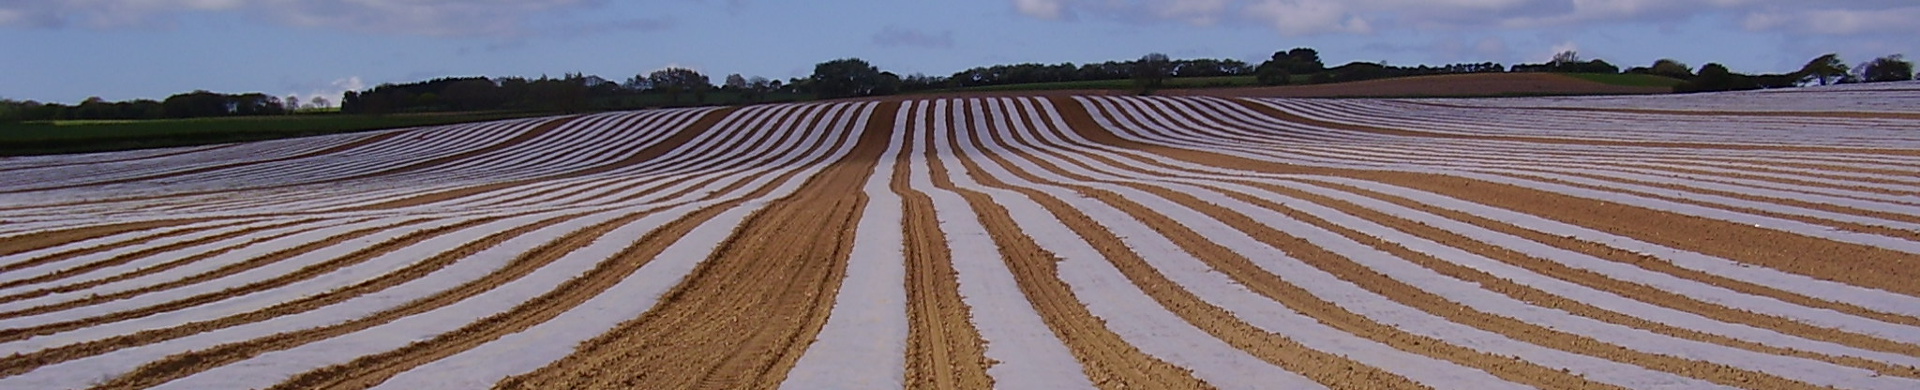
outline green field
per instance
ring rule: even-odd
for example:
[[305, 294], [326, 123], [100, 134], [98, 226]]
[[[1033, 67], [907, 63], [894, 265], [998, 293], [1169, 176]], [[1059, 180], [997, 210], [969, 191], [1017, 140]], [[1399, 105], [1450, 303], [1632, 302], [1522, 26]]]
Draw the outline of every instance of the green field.
[[309, 114], [274, 116], [146, 120], [45, 121], [18, 123], [0, 123], [0, 155], [8, 156], [96, 152], [264, 140], [358, 131], [473, 122], [546, 115], [542, 113], [518, 112], [474, 112], [470, 113], [399, 114], [382, 116], [329, 114]]
[[1682, 80], [1661, 76], [1642, 74], [1617, 74], [1595, 73], [1568, 73], [1567, 76], [1610, 85], [1641, 87], [1671, 87], [1683, 82]]

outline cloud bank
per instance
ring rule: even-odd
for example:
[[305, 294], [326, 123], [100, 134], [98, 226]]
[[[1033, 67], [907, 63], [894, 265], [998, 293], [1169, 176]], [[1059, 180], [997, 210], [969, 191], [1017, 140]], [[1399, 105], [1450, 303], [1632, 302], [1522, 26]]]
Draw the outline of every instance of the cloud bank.
[[516, 36], [530, 33], [529, 20], [535, 16], [555, 11], [589, 8], [602, 4], [604, 0], [216, 0], [0, 0], [0, 26], [39, 28], [162, 28], [171, 26], [179, 15], [198, 12], [240, 12], [269, 21], [293, 26], [338, 29], [361, 32], [437, 36]]
[[1625, 23], [1664, 23], [1711, 15], [1739, 21], [1742, 28], [1751, 31], [1839, 36], [1920, 32], [1920, 6], [1908, 0], [1811, 1], [1794, 0], [1013, 0], [1013, 9], [1021, 15], [1044, 20], [1106, 19], [1128, 22], [1169, 22], [1205, 26], [1221, 23], [1242, 23], [1263, 26], [1287, 36], [1330, 34], [1366, 34], [1389, 29], [1445, 30], [1497, 28], [1510, 29], [1567, 28], [1590, 24]]

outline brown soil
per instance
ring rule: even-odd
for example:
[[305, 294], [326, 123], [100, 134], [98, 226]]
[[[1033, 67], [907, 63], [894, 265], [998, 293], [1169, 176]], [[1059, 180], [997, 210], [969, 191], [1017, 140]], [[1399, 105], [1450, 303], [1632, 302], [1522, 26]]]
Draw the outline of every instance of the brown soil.
[[664, 295], [652, 311], [582, 345], [575, 354], [537, 371], [507, 379], [498, 388], [775, 388], [826, 321], [852, 244], [852, 231], [867, 198], [861, 190], [885, 150], [893, 126], [887, 121], [899, 107], [889, 103], [877, 110], [850, 153], [804, 183], [797, 193], [777, 200], [750, 216], [713, 255], [701, 263], [683, 283]]
[[[1793, 349], [1637, 317], [1609, 303], [1559, 295], [1500, 270], [1421, 251], [1420, 239], [1459, 249], [1464, 256], [1708, 319], [1874, 352], [1920, 357], [1920, 345], [1860, 332], [1830, 329], [1590, 271], [1568, 261], [1474, 240], [1466, 231], [1362, 206], [1374, 199], [1601, 261], [1799, 305], [1898, 325], [1920, 326], [1920, 318], [1681, 267], [1665, 259], [1430, 205], [1403, 191], [1366, 190], [1328, 178], [1352, 179], [1428, 192], [1738, 263], [1920, 298], [1920, 255], [1449, 174], [1320, 167], [1227, 153], [1208, 147], [1167, 147], [1126, 140], [1095, 121], [1121, 113], [1074, 99], [1081, 91], [957, 93], [958, 97], [1015, 97], [1008, 100], [945, 100], [954, 113], [982, 107], [989, 117], [948, 116], [948, 150], [980, 149], [942, 156], [930, 138], [884, 155], [896, 131], [933, 132], [921, 95], [873, 99], [830, 118], [827, 104], [716, 110], [692, 117], [631, 157], [569, 172], [440, 190], [343, 211], [282, 213], [111, 223], [18, 234], [0, 242], [0, 273], [121, 249], [128, 252], [1, 285], [0, 303], [53, 296], [58, 302], [0, 313], [0, 319], [47, 314], [169, 291], [264, 267], [349, 240], [373, 237], [371, 245], [254, 283], [113, 313], [0, 331], [1, 343], [184, 310], [309, 280], [433, 238], [534, 212], [442, 211], [414, 207], [478, 199], [511, 207], [595, 192], [633, 191], [593, 203], [658, 199], [632, 208], [559, 206], [531, 222], [489, 232], [359, 283], [239, 314], [0, 357], [0, 380], [76, 360], [315, 310], [412, 282], [521, 235], [591, 215], [608, 219], [514, 251], [501, 270], [365, 317], [180, 353], [90, 385], [99, 388], [142, 388], [376, 327], [476, 297], [524, 277], [598, 241], [613, 240], [624, 249], [556, 288], [440, 335], [294, 375], [274, 389], [367, 388], [414, 369], [558, 319], [631, 277], [694, 229], [733, 209], [756, 208], [648, 310], [577, 346], [570, 355], [495, 385], [500, 388], [775, 388], [812, 344], [835, 304], [870, 183], [883, 184], [901, 198], [907, 327], [902, 383], [909, 388], [970, 389], [997, 385], [975, 315], [960, 293], [956, 261], [1002, 261], [1045, 328], [1080, 364], [1078, 374], [1100, 388], [1211, 389], [1189, 369], [1133, 346], [1075, 296], [1046, 240], [1083, 240], [1163, 310], [1252, 357], [1337, 389], [1418, 389], [1432, 386], [1365, 363], [1369, 359], [1313, 349], [1293, 332], [1268, 332], [1177, 284], [1128, 238], [1101, 226], [1109, 217], [1138, 220], [1227, 281], [1364, 341], [1490, 374], [1502, 380], [1540, 388], [1611, 389], [1618, 387], [1554, 366], [1455, 344], [1398, 327], [1260, 266], [1265, 260], [1208, 237], [1215, 230], [1241, 234], [1400, 307], [1524, 343], [1733, 387], [1775, 389], [1817, 388], [1789, 373], [1734, 367], [1707, 355], [1684, 357], [1638, 350], [1599, 336], [1531, 322], [1389, 275], [1408, 269], [1479, 286], [1490, 297], [1522, 302], [1569, 317], [1729, 349], [1869, 370], [1885, 379], [1920, 379], [1920, 367]], [[1420, 96], [1655, 92], [1664, 88], [1612, 87], [1551, 73], [1421, 77], [1314, 86], [1166, 91], [1162, 94], [1224, 97], [1259, 120], [1418, 139], [1659, 148], [1678, 155], [1671, 163], [1619, 163], [1622, 168], [1900, 195], [1897, 191], [1821, 182], [1855, 173], [1901, 174], [1898, 170], [1855, 169], [1828, 160], [1775, 163], [1741, 155], [1684, 156], [1679, 148], [1832, 153], [1835, 159], [1920, 155], [1920, 150], [1618, 141], [1442, 134], [1408, 126], [1356, 126], [1284, 113], [1237, 96]], [[343, 219], [401, 215], [409, 216], [170, 281], [119, 293], [69, 298], [90, 288], [183, 267], [250, 245], [262, 245]], [[1614, 191], [1612, 185], [1632, 184], [1912, 223], [1920, 216], [1903, 210], [1874, 210], [1572, 172], [1561, 165], [1525, 166], [1529, 159], [1494, 157], [1485, 162], [1512, 165], [1517, 178], [1536, 171], [1597, 180], [1571, 186]], [[1000, 257], [956, 260], [931, 195], [959, 194]], [[819, 156], [774, 168], [823, 165], [818, 174], [773, 170], [750, 177], [677, 175], [766, 168], [787, 150], [769, 147], [821, 136], [841, 116], [867, 119], [866, 126], [806, 148], [852, 150], [834, 161]], [[527, 144], [576, 118], [562, 118], [477, 148], [328, 182], [342, 184], [461, 163]], [[1920, 242], [1920, 232], [1790, 215], [1776, 209], [1724, 206], [1659, 194], [1638, 196], [1800, 221], [1846, 231]], [[265, 215], [281, 220], [164, 246], [155, 235], [25, 258], [24, 253], [89, 239], [175, 228], [180, 235], [256, 223]], [[1022, 230], [996, 189], [1026, 196], [1072, 232], [1047, 238]], [[1248, 146], [1281, 147], [1306, 139], [1199, 111], [1158, 113], [1174, 122], [1214, 120], [1212, 131], [1272, 135]], [[100, 183], [122, 183], [257, 164], [283, 164], [379, 142], [386, 134], [317, 151]], [[719, 202], [668, 217], [672, 221], [637, 237], [610, 237], [615, 230], [673, 206], [704, 200]], [[1078, 135], [1093, 146], [1005, 136], [993, 118], [1034, 125], [1031, 131]], [[1089, 152], [1094, 146], [1253, 173], [1238, 177], [1137, 156]], [[243, 201], [256, 193], [244, 188], [210, 200], [211, 192], [148, 197], [148, 201]], [[1310, 212], [1304, 202], [1383, 226], [1373, 231]], [[1302, 235], [1258, 217], [1273, 212], [1326, 236]], [[716, 149], [675, 155], [700, 135], [745, 136], [713, 139]], [[75, 277], [135, 261], [153, 264], [118, 276]], [[1360, 253], [1321, 247], [1319, 239], [1358, 242]], [[932, 176], [932, 189], [909, 185], [913, 169]], [[1112, 206], [1115, 216], [1075, 208], [1078, 201]], [[1127, 181], [1076, 172], [1076, 166], [1112, 171]], [[1051, 104], [1061, 117], [1021, 110], [1031, 104]], [[800, 185], [790, 196], [769, 197], [782, 182]], [[1792, 174], [1801, 178], [1776, 178], [1711, 169]], [[1614, 115], [1668, 115], [1667, 111], [1609, 110]], [[0, 211], [46, 217], [25, 204]], [[1373, 269], [1374, 260], [1391, 260], [1404, 269]], [[1820, 118], [1855, 115], [1782, 113], [1773, 115]], [[1747, 164], [1811, 169], [1819, 172], [1743, 167]], [[878, 164], [893, 164], [892, 176], [875, 176]], [[1302, 189], [1295, 184], [1344, 192], [1335, 196]], [[555, 180], [578, 180], [573, 185], [538, 188]], [[1011, 176], [996, 176], [982, 167], [1003, 167]], [[1464, 109], [1434, 103], [1412, 109]]]
[[287, 156], [235, 163], [223, 164], [164, 173], [128, 178], [77, 184], [8, 190], [0, 190], [0, 193], [10, 193], [53, 190], [136, 182], [210, 172], [253, 165], [295, 160], [304, 158], [334, 154], [378, 143], [405, 134], [401, 132], [389, 132], [363, 138], [358, 140], [320, 150]]
[[[1189, 370], [1175, 366], [1138, 350], [1107, 328], [1101, 319], [1092, 315], [1079, 301], [1066, 283], [1057, 277], [1057, 256], [1041, 248], [1032, 237], [1022, 233], [1008, 211], [983, 192], [955, 185], [951, 179], [952, 174], [934, 154], [933, 146], [925, 146], [934, 184], [941, 189], [958, 193], [969, 203], [997, 246], [1020, 287], [1045, 322], [1081, 363], [1084, 372], [1095, 385], [1105, 389], [1144, 388], [1213, 388], [1191, 375]], [[984, 175], [973, 161], [962, 157], [972, 179], [990, 186], [1004, 186], [998, 179]], [[950, 126], [950, 143], [964, 136], [957, 127]]]
[[1672, 92], [1668, 87], [1643, 87], [1610, 85], [1553, 73], [1494, 73], [1423, 76], [1362, 81], [1345, 83], [1244, 88], [1169, 90], [1159, 94], [1180, 96], [1253, 97], [1428, 97], [1526, 95], [1584, 95], [1659, 94]]
[[[969, 389], [992, 388], [993, 380], [985, 372], [993, 362], [984, 356], [984, 341], [970, 322], [971, 309], [960, 297], [956, 274], [945, 238], [947, 234], [940, 229], [931, 197], [909, 187], [910, 173], [909, 156], [919, 145], [906, 145], [895, 158], [891, 188], [904, 202], [905, 254], [907, 259], [908, 317], [910, 324], [907, 346], [906, 387], [920, 389]], [[915, 121], [923, 122], [931, 119], [916, 117]]]
[[[1606, 225], [1612, 229], [1600, 229], [1678, 248], [1738, 259], [1753, 259], [1753, 254], [1762, 254], [1766, 257], [1787, 255], [1800, 261], [1775, 261], [1769, 264], [1793, 271], [1819, 266], [1804, 259], [1825, 254], [1836, 254], [1835, 242], [1737, 225], [1638, 207], [1622, 206], [1523, 188], [1441, 175], [1420, 175], [1416, 173], [1387, 173], [1383, 171], [1355, 171], [1351, 169], [1324, 169], [1320, 167], [1303, 167], [1244, 158], [1139, 144], [1104, 133], [1079, 104], [1070, 100], [1055, 100], [1056, 107], [1066, 115], [1074, 131], [1104, 144], [1154, 153], [1198, 163], [1273, 173], [1308, 173], [1312, 175], [1335, 175], [1408, 186], [1494, 206], [1506, 207], [1591, 227], [1594, 221], [1619, 221], [1619, 225]], [[1737, 386], [1753, 386], [1753, 379], [1772, 383], [1767, 386], [1806, 386], [1801, 382], [1710, 363], [1706, 361], [1684, 361], [1647, 353], [1629, 352], [1587, 340], [1579, 343], [1574, 335], [1543, 329], [1517, 321], [1484, 315], [1471, 315], [1473, 311], [1427, 298], [1410, 299], [1424, 294], [1410, 288], [1389, 288], [1397, 282], [1376, 278], [1358, 284], [1407, 304], [1431, 307], [1428, 311], [1459, 321], [1547, 346], [1619, 359], [1665, 371]], [[1377, 247], [1437, 269], [1450, 269], [1450, 273], [1462, 275], [1468, 271], [1454, 267], [1442, 267], [1442, 262], [1371, 237], [1331, 223], [1314, 223]], [[1870, 273], [1858, 273], [1859, 265], [1850, 260], [1847, 265], [1829, 264], [1848, 268], [1821, 274], [1833, 277], [1847, 277], [1848, 284], [1861, 284]], [[1836, 357], [1819, 357], [1833, 361], [1843, 361], [1906, 377], [1913, 374], [1911, 367], [1888, 367], [1882, 363], [1871, 363]], [[1863, 246], [1850, 246], [1838, 254], [1861, 254], [1865, 257], [1888, 256], [1894, 259], [1911, 259], [1903, 254], [1885, 254], [1885, 250]], [[1499, 280], [1475, 277], [1486, 282], [1497, 282], [1492, 288], [1521, 296], [1539, 296], [1520, 291], [1527, 289], [1516, 284], [1505, 284], [1505, 289], [1498, 285]], [[1474, 196], [1493, 188], [1527, 193], [1502, 195], [1499, 203], [1484, 196]], [[1904, 277], [1891, 277], [1865, 283], [1876, 288], [1885, 288]], [[1771, 240], [1783, 240], [1768, 245], [1765, 250], [1751, 250], [1760, 240], [1750, 240], [1755, 236], [1765, 236]], [[1712, 236], [1722, 236], [1722, 240], [1735, 240], [1730, 244], [1703, 247], [1694, 242], [1715, 242]], [[1443, 241], [1458, 248], [1471, 248], [1456, 238]], [[1707, 240], [1675, 240], [1684, 236], [1700, 236], [1709, 233]], [[1272, 204], [1259, 198], [1241, 198], [1246, 202], [1257, 204]], [[1665, 330], [1698, 339], [1699, 335], [1672, 329]], [[1566, 309], [1577, 302], [1562, 302], [1551, 306]], [[1822, 334], [1821, 338], [1848, 338], [1843, 334]], [[1367, 275], [1367, 271], [1348, 271], [1348, 277]], [[1606, 315], [1590, 309], [1584, 309], [1588, 315]], [[1324, 263], [1318, 267], [1339, 269], [1331, 263]], [[1304, 215], [1297, 215], [1303, 221], [1318, 221]], [[1433, 186], [1427, 183], [1454, 183], [1447, 186]], [[1567, 343], [1552, 338], [1575, 338]], [[1649, 233], [1646, 227], [1664, 227]], [[1293, 194], [1302, 198], [1314, 198], [1305, 194]], [[1339, 204], [1322, 200], [1316, 204]], [[1602, 206], [1608, 209], [1583, 210]], [[1888, 266], [1904, 261], [1889, 261]], [[1562, 334], [1544, 339], [1550, 334]], [[1777, 353], [1781, 350], [1765, 350]]]

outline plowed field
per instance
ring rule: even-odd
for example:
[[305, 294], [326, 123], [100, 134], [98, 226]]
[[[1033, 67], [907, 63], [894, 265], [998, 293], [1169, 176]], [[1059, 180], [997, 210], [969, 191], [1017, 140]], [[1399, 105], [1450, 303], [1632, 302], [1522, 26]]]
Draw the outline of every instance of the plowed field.
[[583, 388], [1300, 389], [1920, 388], [1920, 87], [1899, 85], [1654, 97], [1330, 100], [1264, 98], [1072, 96], [934, 98], [602, 113], [154, 151], [0, 159], [0, 389], [240, 388], [533, 389]]

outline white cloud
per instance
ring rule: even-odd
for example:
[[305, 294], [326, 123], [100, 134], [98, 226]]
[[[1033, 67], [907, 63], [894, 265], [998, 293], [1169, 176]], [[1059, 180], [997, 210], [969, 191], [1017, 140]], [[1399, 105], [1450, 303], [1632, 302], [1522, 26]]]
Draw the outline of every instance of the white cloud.
[[597, 5], [605, 0], [223, 0], [0, 0], [0, 26], [59, 27], [74, 25], [92, 28], [137, 28], [169, 25], [177, 14], [193, 12], [238, 12], [290, 25], [369, 32], [411, 34], [435, 36], [507, 36], [527, 33], [527, 19], [545, 12]]
[[1231, 2], [1230, 0], [1173, 0], [1157, 2], [1154, 6], [1154, 14], [1160, 18], [1183, 21], [1190, 24], [1200, 26], [1209, 26], [1215, 24], [1228, 8]]
[[1287, 36], [1322, 34], [1370, 33], [1378, 29], [1480, 29], [1487, 27], [1510, 29], [1567, 28], [1588, 24], [1625, 22], [1676, 23], [1702, 15], [1722, 15], [1738, 20], [1744, 15], [1744, 25], [1747, 29], [1835, 35], [1852, 35], [1887, 30], [1920, 32], [1920, 9], [1910, 0], [1803, 1], [1799, 0], [1011, 0], [1021, 14], [1048, 20], [1070, 19], [1082, 15], [1132, 23], [1176, 22], [1202, 26], [1233, 22], [1261, 25]]
[[1365, 33], [1371, 32], [1371, 26], [1366, 20], [1350, 12], [1345, 3], [1337, 0], [1261, 0], [1245, 7], [1247, 16], [1266, 23], [1270, 27], [1286, 35], [1302, 35], [1332, 32]]
[[1835, 9], [1797, 10], [1771, 9], [1749, 13], [1742, 23], [1744, 28], [1756, 31], [1784, 31], [1830, 35], [1849, 35], [1875, 33], [1905, 33], [1920, 32], [1920, 25], [1914, 22], [1920, 19], [1920, 7], [1905, 7], [1892, 9], [1871, 10]]
[[1060, 19], [1063, 15], [1066, 0], [1014, 0], [1014, 4], [1017, 10], [1021, 13], [1030, 16], [1043, 19]]
[[366, 90], [367, 86], [359, 76], [350, 76], [336, 79], [330, 82], [323, 82], [301, 83], [287, 86], [287, 90], [304, 91], [288, 93], [287, 95], [296, 96], [306, 104], [316, 103], [315, 97], [325, 98], [331, 107], [343, 103], [345, 92]]
[[342, 78], [334, 80], [330, 85], [342, 90], [360, 90], [365, 89], [365, 84], [359, 76], [349, 76], [351, 77]]
[[385, 33], [399, 33], [435, 36], [507, 36], [524, 34], [528, 17], [539, 13], [591, 4], [585, 0], [268, 0], [257, 4], [265, 4], [254, 11], [297, 25]]

